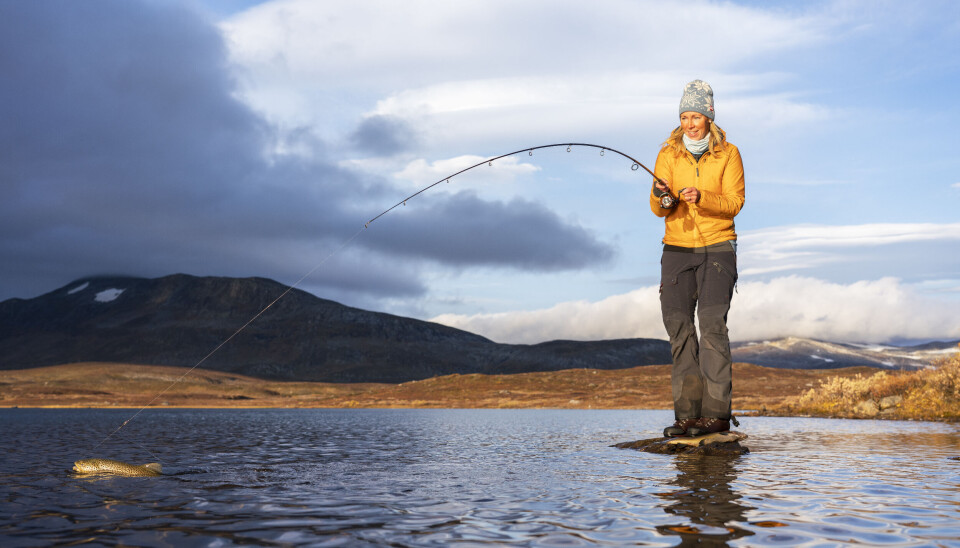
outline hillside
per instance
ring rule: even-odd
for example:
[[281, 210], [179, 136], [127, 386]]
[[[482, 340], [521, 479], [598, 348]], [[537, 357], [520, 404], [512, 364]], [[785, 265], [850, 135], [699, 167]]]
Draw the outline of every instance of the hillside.
[[[551, 341], [533, 345], [500, 344], [477, 335], [439, 324], [353, 308], [294, 289], [203, 362], [202, 368], [274, 380], [299, 381], [397, 383], [455, 374], [503, 374], [585, 369], [612, 370], [672, 362], [667, 341], [648, 339], [589, 341]], [[175, 275], [154, 279], [123, 277], [83, 278], [37, 298], [0, 301], [0, 371], [83, 362], [106, 362], [193, 367], [288, 288], [276, 282], [260, 278], [201, 277]], [[785, 339], [732, 345], [734, 361], [788, 369], [821, 369], [866, 366], [890, 369], [921, 369], [955, 347], [956, 341], [909, 347], [874, 346], [834, 343], [790, 337]]]
[[[644, 339], [585, 342], [553, 341], [535, 345], [503, 345], [474, 334], [438, 324], [349, 307], [294, 289], [201, 365], [205, 368], [276, 380], [344, 382], [402, 382], [452, 374], [501, 374], [581, 368], [616, 369], [670, 362], [669, 344], [664, 341]], [[81, 279], [34, 299], [12, 299], [0, 303], [0, 369], [19, 369], [79, 362], [111, 362], [192, 367], [285, 291], [288, 287], [267, 279], [174, 275], [161, 278], [103, 277]]]

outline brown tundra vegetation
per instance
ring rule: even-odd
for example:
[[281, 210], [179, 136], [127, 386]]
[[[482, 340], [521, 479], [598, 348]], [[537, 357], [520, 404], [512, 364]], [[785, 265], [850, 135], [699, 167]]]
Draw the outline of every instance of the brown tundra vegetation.
[[917, 371], [877, 372], [870, 375], [857, 374], [853, 376], [832, 376], [820, 381], [820, 385], [767, 410], [766, 415], [802, 415], [853, 418], [883, 418], [940, 421], [960, 421], [960, 351], [936, 362], [933, 367]]

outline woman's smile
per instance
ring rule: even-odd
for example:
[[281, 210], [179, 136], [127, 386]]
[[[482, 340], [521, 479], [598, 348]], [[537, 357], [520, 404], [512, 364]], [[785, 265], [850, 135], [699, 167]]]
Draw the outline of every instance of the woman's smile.
[[697, 112], [691, 111], [682, 113], [680, 117], [681, 127], [689, 139], [694, 140], [700, 140], [707, 136], [709, 129], [709, 120], [703, 115]]

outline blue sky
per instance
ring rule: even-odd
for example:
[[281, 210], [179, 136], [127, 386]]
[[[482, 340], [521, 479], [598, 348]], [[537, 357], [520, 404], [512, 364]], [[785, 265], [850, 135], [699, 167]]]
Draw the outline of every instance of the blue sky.
[[748, 199], [738, 218], [740, 282], [729, 320], [734, 341], [797, 336], [844, 341], [879, 342], [960, 338], [960, 179], [954, 135], [960, 125], [960, 4], [950, 1], [692, 2], [541, 2], [221, 1], [186, 0], [182, 2], [0, 2], [0, 123], [0, 299], [33, 297], [91, 274], [266, 276], [290, 284], [320, 264], [300, 287], [346, 304], [448, 323], [506, 342], [664, 336], [657, 296], [662, 221], [647, 210], [650, 178], [622, 158], [592, 149], [549, 149], [505, 159], [454, 178], [381, 218], [340, 249], [365, 222], [409, 194], [474, 162], [511, 151], [556, 142], [588, 142], [624, 151], [652, 167], [660, 144], [676, 124], [681, 90], [690, 79], [704, 79], [714, 87], [718, 122], [744, 156]]

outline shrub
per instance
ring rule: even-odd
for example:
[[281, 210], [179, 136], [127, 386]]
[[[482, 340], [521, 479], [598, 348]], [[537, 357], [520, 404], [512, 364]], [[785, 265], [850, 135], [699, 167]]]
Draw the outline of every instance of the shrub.
[[955, 420], [960, 419], [960, 353], [956, 353], [935, 363], [935, 368], [919, 372], [922, 382], [912, 390], [908, 391], [904, 398], [902, 406], [905, 413], [912, 418], [939, 419]]
[[874, 416], [882, 410], [884, 398], [899, 402], [895, 407], [883, 411], [889, 418], [932, 420], [960, 420], [960, 351], [933, 363], [933, 367], [913, 372], [891, 372], [881, 371], [867, 377], [858, 374], [851, 378], [835, 376], [821, 381], [819, 388], [811, 389], [772, 411], [777, 414], [796, 414], [843, 417]]

